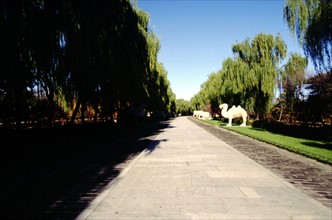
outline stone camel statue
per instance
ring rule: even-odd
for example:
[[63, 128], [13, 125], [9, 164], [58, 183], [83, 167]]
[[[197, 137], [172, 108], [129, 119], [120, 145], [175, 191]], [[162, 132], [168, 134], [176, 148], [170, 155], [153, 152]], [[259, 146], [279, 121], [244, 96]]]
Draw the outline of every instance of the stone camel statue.
[[224, 118], [228, 118], [229, 120], [228, 124], [225, 126], [232, 126], [232, 120], [233, 118], [237, 118], [242, 117], [243, 121], [243, 122], [240, 126], [244, 127], [246, 126], [246, 122], [248, 114], [247, 113], [240, 105], [237, 107], [236, 107], [233, 105], [228, 111], [228, 104], [224, 104], [226, 103], [219, 105], [219, 107], [221, 110], [221, 114]]

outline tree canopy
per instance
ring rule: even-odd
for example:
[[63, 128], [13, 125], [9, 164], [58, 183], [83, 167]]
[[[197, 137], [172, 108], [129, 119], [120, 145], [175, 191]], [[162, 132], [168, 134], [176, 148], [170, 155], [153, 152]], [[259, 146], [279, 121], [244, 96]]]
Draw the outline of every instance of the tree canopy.
[[57, 118], [71, 118], [73, 122], [79, 115], [84, 123], [84, 117], [105, 118], [112, 118], [114, 113], [143, 102], [150, 110], [159, 111], [170, 111], [175, 101], [175, 96], [171, 90], [166, 71], [162, 65], [157, 60], [157, 56], [160, 46], [158, 39], [148, 27], [149, 15], [136, 7], [128, 0], [73, 1], [32, 0], [22, 1], [0, 0], [0, 51], [1, 55], [0, 64], [2, 68], [0, 76], [0, 122], [4, 124], [10, 124], [14, 122], [18, 125], [25, 120], [37, 121], [46, 120], [51, 124]]
[[291, 32], [296, 35], [299, 42], [302, 46], [307, 57], [311, 57], [316, 68], [322, 70], [328, 70], [332, 68], [332, 1], [328, 0], [287, 0], [284, 9], [284, 18]]
[[274, 37], [273, 35], [261, 33], [255, 36], [253, 40], [247, 39], [243, 42], [234, 44], [232, 48], [235, 57], [226, 59], [223, 63], [222, 69], [216, 73], [212, 73], [206, 82], [202, 84], [201, 90], [198, 95], [205, 104], [210, 103], [212, 109], [217, 109], [220, 103], [223, 102], [233, 105], [240, 105], [244, 107], [255, 114], [257, 118], [268, 110], [271, 105], [275, 90], [276, 82], [278, 75], [277, 67], [280, 61], [285, 58], [287, 49], [285, 44], [279, 36]]
[[[281, 120], [290, 123], [300, 122], [306, 124], [311, 124], [316, 125], [319, 121], [322, 125], [331, 123], [331, 119], [330, 115], [331, 109], [331, 72], [321, 73], [311, 77], [307, 75], [306, 70], [308, 64], [308, 60], [299, 54], [291, 52], [287, 61], [281, 66], [281, 62], [286, 56], [287, 48], [280, 36], [275, 36], [268, 34], [258, 34], [251, 41], [249, 38], [240, 43], [233, 44], [232, 50], [234, 54], [234, 58], [228, 58], [223, 61], [221, 69], [208, 75], [208, 79], [201, 85], [201, 89], [190, 101], [191, 110], [201, 110], [208, 111], [215, 116], [220, 114], [219, 104], [226, 103], [230, 105], [240, 105], [247, 110], [248, 113], [256, 119]], [[318, 104], [325, 108], [317, 108]]]
[[307, 102], [305, 102], [304, 109], [307, 119], [312, 122], [322, 122], [324, 125], [327, 121], [331, 126], [332, 120], [332, 115], [331, 117], [332, 107], [332, 71], [326, 73], [320, 74], [310, 77], [306, 82], [306, 87], [311, 91], [308, 98]]
[[307, 68], [308, 63], [307, 59], [296, 53], [291, 53], [291, 55], [288, 61], [285, 65], [284, 67], [284, 71], [282, 77], [282, 88], [281, 88], [283, 92], [282, 96], [286, 97], [285, 98], [285, 103], [287, 103], [288, 110], [292, 113], [294, 106], [296, 100], [299, 100], [302, 93], [302, 86], [304, 83], [306, 79], [305, 69]]

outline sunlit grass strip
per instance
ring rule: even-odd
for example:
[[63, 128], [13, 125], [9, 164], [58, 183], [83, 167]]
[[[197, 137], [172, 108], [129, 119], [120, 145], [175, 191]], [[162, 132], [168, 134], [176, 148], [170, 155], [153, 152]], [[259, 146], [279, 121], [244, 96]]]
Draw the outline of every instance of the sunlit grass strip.
[[225, 127], [225, 128], [261, 141], [272, 144], [279, 147], [295, 152], [308, 157], [316, 159], [320, 161], [325, 162], [332, 164], [332, 151], [328, 149], [317, 147], [309, 146], [311, 145], [322, 146], [322, 147], [332, 143], [329, 143], [320, 141], [298, 138], [277, 134], [275, 134], [265, 130], [256, 130], [253, 128], [231, 127]]
[[[328, 145], [332, 146], [332, 142], [325, 142], [321, 141], [298, 138], [277, 134], [267, 131], [264, 129], [257, 129], [249, 127], [225, 127], [226, 124], [219, 121], [213, 120], [205, 121], [210, 124], [219, 126], [228, 130], [230, 130], [249, 137], [271, 144], [308, 157], [315, 159], [319, 161], [327, 163], [332, 164], [332, 150], [323, 148], [322, 147], [327, 147]], [[316, 146], [322, 146], [320, 147], [315, 147]]]

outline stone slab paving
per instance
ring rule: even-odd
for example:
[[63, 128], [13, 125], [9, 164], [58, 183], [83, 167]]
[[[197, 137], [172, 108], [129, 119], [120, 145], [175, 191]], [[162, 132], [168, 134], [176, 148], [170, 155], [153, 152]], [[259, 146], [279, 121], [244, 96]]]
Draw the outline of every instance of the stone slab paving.
[[271, 145], [227, 130], [219, 127], [215, 126], [190, 118], [190, 120], [223, 141], [260, 164], [274, 173], [281, 176], [310, 196], [319, 201], [326, 206], [332, 209], [332, 166], [328, 164], [325, 164]]
[[158, 145], [152, 147], [145, 150], [130, 163], [104, 190], [77, 219], [332, 219], [331, 209], [305, 194], [284, 179], [274, 174], [227, 144], [193, 123], [184, 117], [174, 119], [169, 127], [156, 137]]

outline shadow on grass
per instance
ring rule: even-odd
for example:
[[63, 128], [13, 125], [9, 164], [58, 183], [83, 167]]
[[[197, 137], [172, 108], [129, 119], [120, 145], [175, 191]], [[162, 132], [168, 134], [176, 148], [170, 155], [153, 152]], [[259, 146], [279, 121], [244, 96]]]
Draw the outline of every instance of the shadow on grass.
[[331, 131], [332, 131], [331, 126], [320, 127], [318, 128], [305, 126], [303, 125], [291, 125], [285, 124], [281, 122], [270, 122], [260, 121], [256, 121], [252, 124], [254, 128], [262, 128], [272, 133], [284, 135], [299, 138], [309, 139], [313, 140], [322, 141], [331, 141], [332, 135]]
[[252, 127], [249, 129], [259, 131], [266, 131], [266, 130], [262, 128], [258, 128]]
[[[161, 142], [152, 138], [169, 125], [169, 120], [152, 125], [148, 124], [138, 128], [120, 129], [110, 127], [96, 128], [89, 130], [78, 128], [79, 130], [63, 128], [67, 131], [58, 131], [55, 136], [53, 128], [49, 131], [43, 130], [19, 134], [15, 140], [15, 134], [1, 133], [1, 175], [2, 179], [1, 196], [5, 204], [1, 206], [1, 214], [4, 219], [75, 219], [112, 180], [118, 176], [121, 170], [121, 164], [146, 149], [150, 153], [156, 149]], [[19, 139], [26, 136], [26, 141]], [[6, 146], [2, 143], [11, 143]]]
[[332, 144], [330, 143], [319, 143], [315, 142], [305, 141], [306, 142], [302, 142], [302, 144], [307, 146], [319, 148], [323, 149], [332, 150]]

